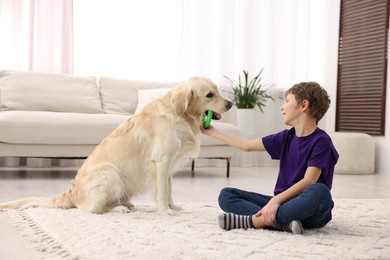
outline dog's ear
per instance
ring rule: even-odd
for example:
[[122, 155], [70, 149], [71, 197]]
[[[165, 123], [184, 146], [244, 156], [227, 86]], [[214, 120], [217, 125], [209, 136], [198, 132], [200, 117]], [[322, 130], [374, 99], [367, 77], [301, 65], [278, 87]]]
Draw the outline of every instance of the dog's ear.
[[177, 115], [181, 115], [185, 113], [192, 101], [194, 97], [194, 92], [191, 88], [191, 87], [185, 84], [180, 84], [182, 85], [176, 86], [173, 90], [172, 88], [171, 102], [174, 109]]

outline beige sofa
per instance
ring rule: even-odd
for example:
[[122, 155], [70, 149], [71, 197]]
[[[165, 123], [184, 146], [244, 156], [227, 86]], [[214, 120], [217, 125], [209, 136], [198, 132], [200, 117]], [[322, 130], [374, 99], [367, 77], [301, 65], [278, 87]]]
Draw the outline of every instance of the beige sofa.
[[[79, 77], [71, 75], [30, 72], [23, 72], [4, 70], [0, 72], [0, 157], [34, 157], [57, 158], [84, 158], [88, 156], [98, 143], [121, 123], [129, 118], [140, 107], [176, 84], [172, 83], [138, 81], [119, 79], [107, 77]], [[227, 159], [227, 176], [229, 176], [230, 159], [234, 154], [234, 149], [216, 140], [200, 134], [201, 146], [200, 158]], [[232, 134], [239, 134], [236, 126], [230, 123], [213, 121], [212, 124], [221, 131]]]

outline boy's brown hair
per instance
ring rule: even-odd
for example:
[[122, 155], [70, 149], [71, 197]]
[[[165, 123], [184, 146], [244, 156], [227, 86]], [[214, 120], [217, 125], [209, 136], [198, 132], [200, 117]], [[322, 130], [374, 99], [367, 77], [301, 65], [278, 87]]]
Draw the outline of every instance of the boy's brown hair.
[[293, 94], [298, 104], [300, 104], [305, 100], [309, 101], [309, 106], [311, 115], [315, 118], [317, 123], [321, 120], [329, 108], [331, 102], [329, 97], [325, 89], [315, 82], [302, 82], [292, 86], [292, 87], [285, 92], [285, 97], [289, 94]]

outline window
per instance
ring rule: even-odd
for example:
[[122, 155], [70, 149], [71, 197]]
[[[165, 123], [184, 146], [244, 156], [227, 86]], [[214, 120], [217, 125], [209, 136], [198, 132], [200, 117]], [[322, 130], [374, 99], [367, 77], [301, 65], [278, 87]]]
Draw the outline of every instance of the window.
[[377, 1], [363, 0], [358, 1], [352, 0], [341, 0], [339, 48], [338, 68], [336, 126], [336, 131], [342, 131], [361, 132], [373, 135], [384, 135], [385, 117], [385, 104], [386, 90], [387, 56], [389, 13], [389, 0], [375, 0]]

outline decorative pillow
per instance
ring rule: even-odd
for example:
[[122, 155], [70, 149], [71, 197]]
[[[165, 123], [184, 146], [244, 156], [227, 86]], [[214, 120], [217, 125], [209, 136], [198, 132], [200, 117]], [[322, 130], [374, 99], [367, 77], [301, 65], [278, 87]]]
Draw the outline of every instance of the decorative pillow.
[[94, 113], [101, 113], [103, 112], [98, 88], [95, 77], [78, 77], [71, 75], [50, 73], [28, 72], [20, 72], [16, 71], [2, 70], [0, 73], [0, 90], [1, 94], [0, 98], [0, 111], [13, 110], [40, 111], [65, 112]]
[[103, 105], [103, 109], [105, 113], [116, 114], [133, 114], [136, 109], [138, 101], [138, 89], [152, 89], [167, 88], [171, 88], [177, 84], [172, 82], [154, 82], [140, 81], [120, 79], [103, 76], [99, 78], [100, 91]]
[[138, 103], [135, 112], [136, 113], [142, 110], [142, 108], [155, 99], [160, 97], [162, 96], [171, 90], [171, 88], [160, 88], [158, 89], [139, 89], [138, 92]]

